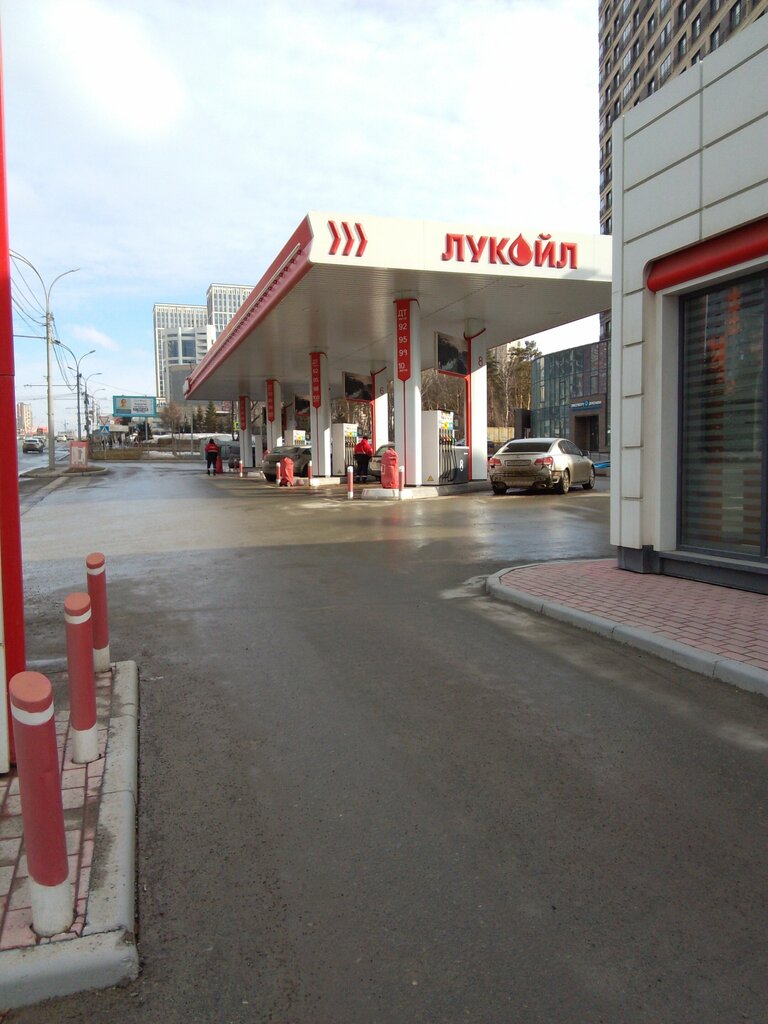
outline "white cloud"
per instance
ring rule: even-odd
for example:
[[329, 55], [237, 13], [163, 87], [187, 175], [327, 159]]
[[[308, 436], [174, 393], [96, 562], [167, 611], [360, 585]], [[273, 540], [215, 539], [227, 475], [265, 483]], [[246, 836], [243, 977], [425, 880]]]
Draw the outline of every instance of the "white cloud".
[[101, 331], [93, 327], [80, 325], [70, 325], [68, 329], [69, 334], [75, 339], [86, 345], [95, 345], [101, 348], [111, 351], [116, 352], [120, 350], [120, 344]]
[[[37, 266], [47, 282], [69, 267], [83, 268], [53, 292], [60, 329], [116, 366], [108, 380], [139, 372], [139, 352], [152, 362], [152, 304], [161, 301], [203, 302], [210, 281], [256, 282], [308, 209], [325, 209], [376, 215], [497, 222], [585, 233], [598, 231], [597, 5], [593, 0], [292, 0], [69, 0], [1, 0], [11, 243]], [[142, 384], [131, 384], [136, 393], [154, 390], [151, 368]], [[107, 344], [74, 332], [93, 329]]]

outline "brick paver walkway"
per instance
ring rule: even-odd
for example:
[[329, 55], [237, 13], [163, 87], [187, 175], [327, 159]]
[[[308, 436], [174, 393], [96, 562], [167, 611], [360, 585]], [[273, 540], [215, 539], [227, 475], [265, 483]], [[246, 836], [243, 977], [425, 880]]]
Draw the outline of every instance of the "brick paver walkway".
[[644, 630], [723, 658], [732, 659], [768, 672], [768, 596], [664, 576], [634, 573], [619, 569], [614, 558], [566, 562], [544, 563], [512, 570], [499, 579], [502, 584], [536, 597], [582, 611], [610, 621]]
[[111, 700], [112, 678], [111, 673], [96, 676], [99, 748], [100, 758], [85, 766], [71, 761], [69, 735], [69, 709], [57, 692], [55, 719], [61, 767], [62, 796], [69, 867], [69, 876], [73, 891], [75, 918], [70, 930], [52, 938], [39, 938], [33, 931], [26, 859], [24, 851], [20, 796], [16, 770], [0, 777], [0, 951], [75, 938], [81, 935], [85, 923], [89, 888], [91, 863], [95, 841]]

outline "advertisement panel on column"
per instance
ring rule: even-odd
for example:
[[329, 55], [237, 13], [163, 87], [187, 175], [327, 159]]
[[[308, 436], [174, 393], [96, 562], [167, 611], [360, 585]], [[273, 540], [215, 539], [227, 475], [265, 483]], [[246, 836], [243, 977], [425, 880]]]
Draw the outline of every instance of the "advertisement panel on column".
[[239, 396], [239, 426], [240, 430], [247, 430], [250, 424], [250, 419], [248, 407], [248, 401], [246, 396]]
[[311, 361], [311, 400], [313, 408], [319, 408], [322, 403], [321, 376], [321, 367], [320, 365], [321, 353], [317, 352], [310, 353]]
[[269, 379], [266, 382], [267, 418], [270, 423], [274, 423], [275, 417], [274, 384], [274, 380]]
[[411, 373], [411, 336], [410, 313], [410, 300], [396, 300], [397, 362], [397, 376], [399, 380], [406, 381], [410, 379]]

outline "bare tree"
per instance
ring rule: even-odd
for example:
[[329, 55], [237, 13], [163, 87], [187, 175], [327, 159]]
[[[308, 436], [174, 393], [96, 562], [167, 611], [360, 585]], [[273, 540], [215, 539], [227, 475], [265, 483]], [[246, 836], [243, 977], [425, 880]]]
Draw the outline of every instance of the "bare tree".
[[531, 389], [531, 373], [532, 361], [541, 354], [533, 339], [509, 343], [489, 351], [487, 360], [488, 374], [488, 424], [499, 427], [513, 426], [515, 409], [530, 409], [532, 400]]

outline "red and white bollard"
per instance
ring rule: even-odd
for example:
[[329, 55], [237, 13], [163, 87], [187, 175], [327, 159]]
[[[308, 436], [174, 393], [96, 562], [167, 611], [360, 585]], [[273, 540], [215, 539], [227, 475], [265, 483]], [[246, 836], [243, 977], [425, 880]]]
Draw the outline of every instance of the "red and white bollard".
[[398, 485], [399, 499], [403, 500], [403, 496], [405, 487], [405, 467], [401, 465], [398, 468]]
[[66, 598], [64, 605], [70, 703], [70, 732], [72, 743], [72, 759], [75, 763], [83, 764], [97, 759], [99, 755], [96, 711], [91, 601], [88, 595], [83, 593], [72, 593]]
[[239, 477], [243, 479], [244, 473], [243, 462], [241, 458], [238, 463], [239, 467]]
[[93, 552], [87, 556], [86, 561], [88, 595], [91, 600], [94, 670], [99, 673], [110, 671], [111, 666], [110, 655], [105, 555], [99, 552]]
[[353, 499], [354, 495], [354, 471], [352, 466], [348, 466], [346, 475], [347, 479], [347, 499]]
[[311, 487], [313, 478], [312, 473], [312, 461], [310, 460], [307, 466], [307, 478], [308, 486]]
[[278, 461], [276, 471], [276, 485], [279, 487], [281, 484], [281, 465]]
[[74, 902], [69, 877], [52, 688], [49, 680], [38, 672], [20, 672], [11, 679], [9, 689], [21, 801], [24, 842], [27, 857], [33, 928], [39, 936], [51, 936], [68, 930], [74, 920]]

